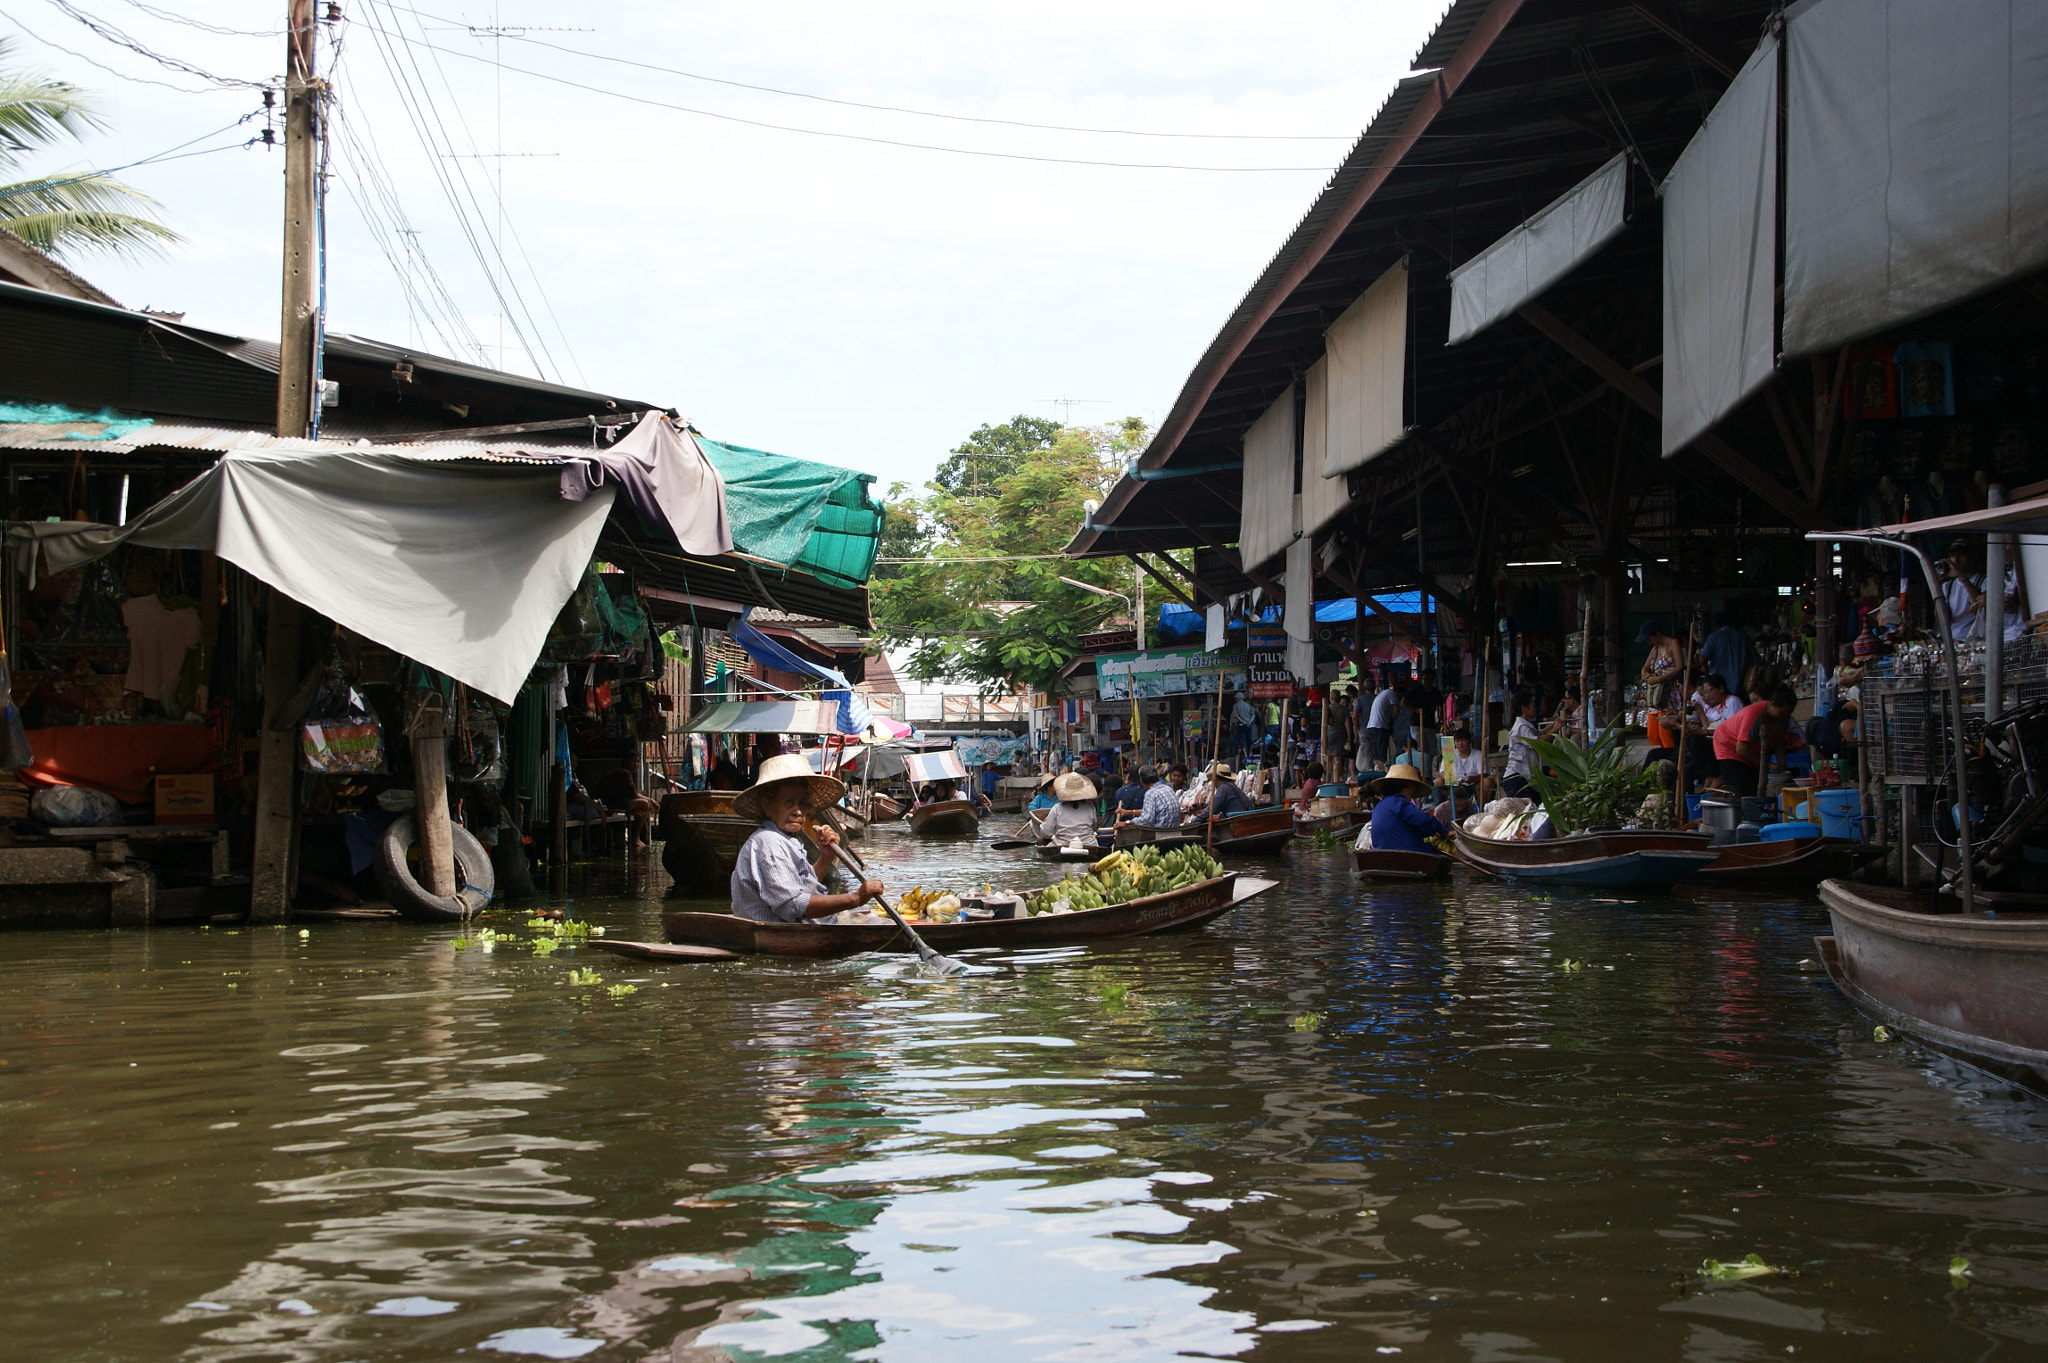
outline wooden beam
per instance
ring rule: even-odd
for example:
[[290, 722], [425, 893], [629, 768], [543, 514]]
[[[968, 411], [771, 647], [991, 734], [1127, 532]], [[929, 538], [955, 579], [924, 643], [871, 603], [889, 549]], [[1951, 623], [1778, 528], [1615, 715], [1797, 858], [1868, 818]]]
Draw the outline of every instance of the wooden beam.
[[1199, 607], [1194, 600], [1175, 583], [1143, 560], [1138, 554], [1125, 555], [1140, 569], [1166, 589], [1173, 597], [1191, 609], [1199, 611]]
[[1707, 65], [1724, 78], [1732, 81], [1739, 67], [1732, 59], [1694, 38], [1687, 17], [1667, 0], [1633, 0], [1632, 7], [1653, 26], [1671, 38], [1682, 48]]
[[278, 924], [288, 919], [292, 904], [291, 874], [298, 831], [297, 803], [294, 798], [296, 761], [298, 750], [297, 717], [288, 710], [298, 671], [302, 610], [300, 603], [272, 587], [269, 592], [264, 650], [263, 698], [265, 707], [260, 730], [249, 922]]

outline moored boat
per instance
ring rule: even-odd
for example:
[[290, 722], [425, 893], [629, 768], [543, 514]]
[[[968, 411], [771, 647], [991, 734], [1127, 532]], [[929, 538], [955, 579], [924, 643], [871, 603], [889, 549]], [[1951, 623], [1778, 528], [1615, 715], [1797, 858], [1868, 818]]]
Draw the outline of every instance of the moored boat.
[[1535, 882], [1612, 889], [1663, 890], [1699, 872], [1716, 859], [1707, 834], [1660, 830], [1620, 830], [1535, 840], [1500, 840], [1478, 837], [1460, 828], [1454, 832], [1461, 856], [1480, 869], [1505, 878]]
[[729, 894], [730, 879], [739, 849], [759, 826], [759, 822], [733, 813], [734, 791], [677, 791], [662, 797], [657, 834], [663, 841], [662, 862], [679, 896], [697, 898], [726, 898]]
[[1320, 816], [1309, 816], [1298, 814], [1293, 817], [1292, 832], [1296, 838], [1311, 838], [1324, 833], [1340, 836], [1357, 830], [1370, 820], [1370, 810], [1347, 810]]
[[871, 793], [868, 798], [870, 823], [886, 822], [901, 819], [907, 808], [906, 804], [877, 790]]
[[1779, 889], [1811, 888], [1828, 879], [1845, 878], [1863, 866], [1884, 857], [1887, 848], [1848, 839], [1823, 837], [1717, 846], [1715, 859], [1689, 883], [1699, 887]]
[[1182, 847], [1203, 845], [1204, 839], [1201, 825], [1162, 828], [1126, 823], [1113, 828], [1113, 842], [1115, 847], [1126, 848], [1149, 844], [1163, 851], [1171, 851]]
[[[913, 925], [932, 948], [943, 952], [975, 947], [1039, 947], [1078, 944], [1193, 929], [1202, 926], [1277, 883], [1230, 873], [1161, 894], [1097, 909], [1061, 914]], [[906, 936], [892, 924], [761, 923], [727, 914], [681, 912], [663, 914], [669, 942], [714, 947], [737, 953], [819, 958], [833, 958], [871, 951], [907, 952], [915, 950]]]
[[1357, 875], [1364, 879], [1414, 882], [1444, 879], [1449, 875], [1454, 859], [1448, 856], [1425, 852], [1356, 848], [1354, 852], [1354, 866]]
[[912, 809], [909, 816], [909, 828], [913, 835], [929, 837], [976, 837], [979, 833], [979, 819], [971, 802], [964, 800], [949, 800], [929, 803]]
[[1862, 1011], [1946, 1052], [2041, 1092], [2048, 1092], [2048, 1011], [2040, 1006], [2048, 991], [2048, 912], [1994, 908], [1962, 913], [1956, 900], [1901, 889], [1829, 879], [1819, 886], [1832, 922], [1833, 936], [1815, 938], [1821, 961], [1840, 991]]
[[[1277, 806], [1246, 811], [1210, 820], [1205, 842], [1214, 855], [1262, 855], [1278, 852], [1295, 836], [1292, 811], [1290, 807]], [[1199, 824], [1191, 829], [1199, 838], [1205, 832]]]

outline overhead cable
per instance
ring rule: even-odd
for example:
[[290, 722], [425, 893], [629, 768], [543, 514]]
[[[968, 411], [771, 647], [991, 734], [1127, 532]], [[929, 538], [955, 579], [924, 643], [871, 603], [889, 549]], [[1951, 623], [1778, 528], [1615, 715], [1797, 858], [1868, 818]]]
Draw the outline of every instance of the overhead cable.
[[54, 8], [86, 27], [104, 40], [174, 71], [195, 77], [226, 89], [267, 89], [267, 82], [219, 76], [202, 68], [158, 51], [107, 22], [81, 10], [69, 0], [47, 0]]

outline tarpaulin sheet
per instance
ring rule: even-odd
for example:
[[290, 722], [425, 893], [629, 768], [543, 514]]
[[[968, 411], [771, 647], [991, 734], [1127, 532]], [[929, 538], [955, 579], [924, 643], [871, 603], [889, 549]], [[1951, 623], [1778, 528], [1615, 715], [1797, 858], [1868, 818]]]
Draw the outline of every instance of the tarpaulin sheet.
[[17, 569], [33, 574], [38, 546], [50, 572], [60, 572], [105, 554], [125, 542], [156, 548], [211, 550], [291, 598], [355, 632], [502, 701], [512, 701], [538, 656], [551, 624], [581, 580], [616, 493], [612, 485], [595, 488], [584, 502], [565, 501], [559, 493], [559, 465], [449, 459], [411, 452], [345, 448], [319, 453], [250, 451], [232, 454], [121, 528], [72, 522], [15, 526], [8, 534]]
[[870, 708], [852, 689], [850, 682], [841, 672], [812, 662], [791, 652], [748, 622], [753, 610], [750, 606], [732, 628], [730, 637], [756, 662], [784, 672], [813, 676], [830, 683], [821, 698], [835, 704], [838, 727], [835, 731], [853, 738], [862, 735], [872, 720]]
[[841, 709], [837, 701], [812, 698], [792, 698], [766, 701], [720, 702], [698, 711], [678, 731], [685, 733], [833, 734], [840, 732]]
[[1719, 421], [1772, 375], [1775, 359], [1775, 299], [1777, 40], [1766, 36], [1677, 161], [1662, 188], [1664, 219], [1662, 453], [1671, 458]]
[[129, 805], [151, 801], [154, 776], [211, 773], [220, 764], [206, 725], [88, 725], [28, 730], [34, 761], [17, 774], [32, 786], [76, 785], [99, 790]]
[[1305, 395], [1302, 443], [1302, 485], [1297, 516], [1301, 534], [1312, 537], [1344, 510], [1351, 501], [1348, 478], [1322, 478], [1321, 471], [1326, 465], [1328, 443], [1329, 363], [1327, 355], [1311, 365], [1304, 376]]
[[701, 438], [697, 442], [723, 479], [731, 538], [738, 551], [810, 573], [832, 586], [862, 586], [869, 578], [878, 549], [884, 514], [867, 493], [873, 477], [838, 467]]
[[1334, 477], [1365, 464], [1398, 442], [1404, 434], [1404, 400], [1408, 322], [1408, 271], [1405, 259], [1389, 269], [1335, 321], [1325, 336], [1328, 360], [1327, 445], [1321, 476]]
[[967, 773], [957, 753], [949, 749], [943, 751], [905, 755], [905, 768], [911, 782], [920, 784], [943, 780], [963, 780]]
[[1452, 307], [1447, 345], [1456, 345], [1534, 300], [1610, 242], [1624, 227], [1628, 168], [1627, 153], [1622, 153], [1451, 273]]
[[1820, 0], [1788, 11], [1784, 343], [1787, 354], [1810, 354], [1909, 321], [2048, 265], [2048, 7], [2035, 0], [1974, 0], [1952, 5], [1918, 0]]
[[646, 531], [671, 539], [687, 553], [712, 557], [735, 548], [728, 526], [723, 483], [720, 476], [686, 430], [679, 428], [660, 412], [646, 412], [633, 429], [608, 448], [568, 455], [560, 473], [561, 494], [570, 501], [583, 501], [593, 487], [616, 482]]
[[1295, 534], [1294, 388], [1290, 385], [1247, 430], [1243, 438], [1241, 522], [1238, 545], [1242, 563], [1252, 569], [1284, 550]]

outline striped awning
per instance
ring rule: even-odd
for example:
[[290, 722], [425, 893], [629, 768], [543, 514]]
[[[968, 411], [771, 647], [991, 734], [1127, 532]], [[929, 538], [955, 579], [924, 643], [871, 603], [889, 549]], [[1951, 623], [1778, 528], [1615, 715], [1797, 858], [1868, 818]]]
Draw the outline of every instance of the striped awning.
[[679, 731], [685, 733], [765, 733], [830, 734], [838, 732], [839, 704], [836, 700], [792, 699], [767, 701], [725, 702], [712, 705], [690, 719]]

